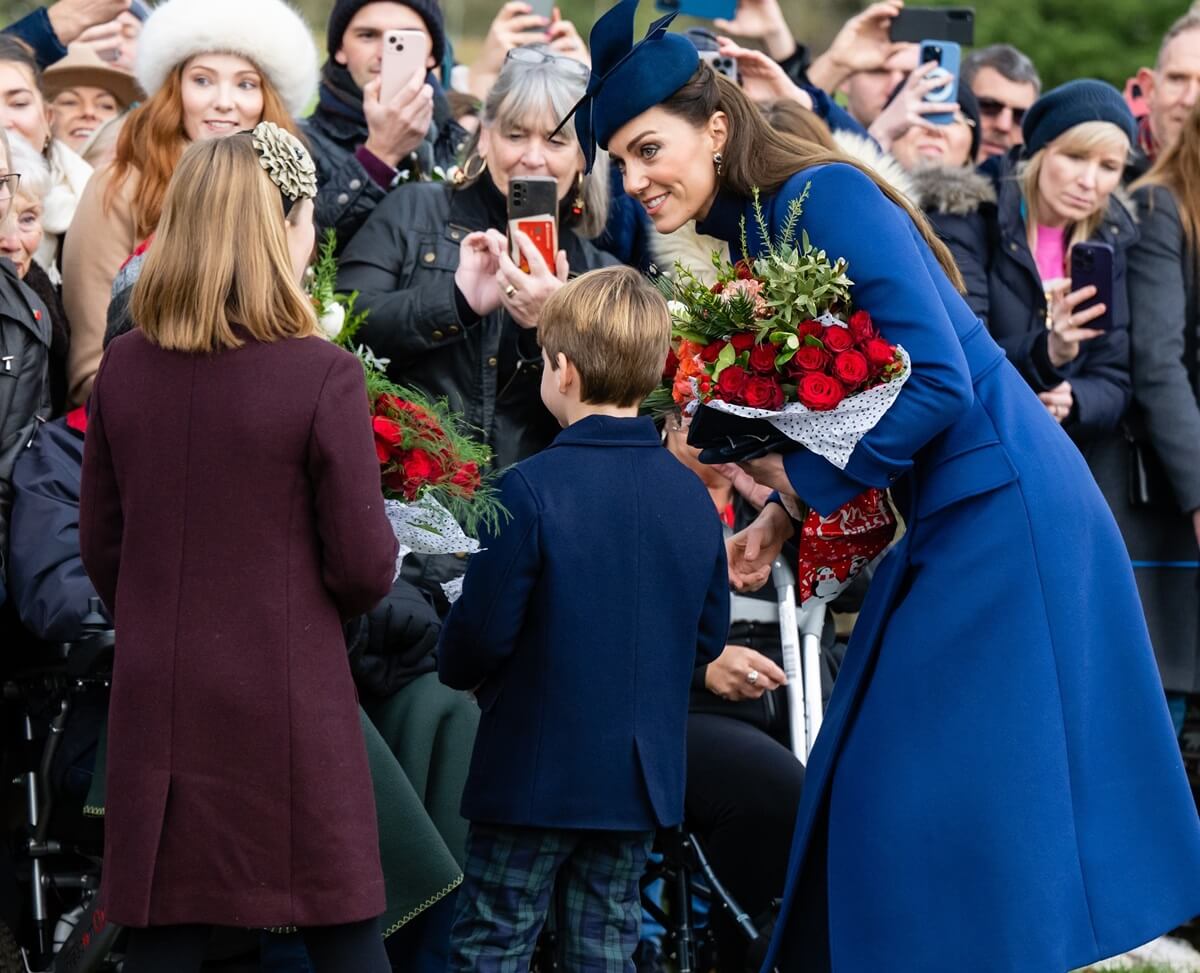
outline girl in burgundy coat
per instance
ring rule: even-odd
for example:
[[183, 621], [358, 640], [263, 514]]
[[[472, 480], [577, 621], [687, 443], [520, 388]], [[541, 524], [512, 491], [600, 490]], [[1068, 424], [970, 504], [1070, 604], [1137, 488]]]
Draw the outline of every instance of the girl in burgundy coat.
[[211, 926], [300, 927], [317, 971], [388, 971], [377, 921], [385, 902], [372, 789], [340, 622], [372, 608], [390, 589], [397, 547], [383, 509], [362, 369], [356, 359], [316, 335], [314, 314], [298, 283], [313, 243], [311, 159], [295, 139], [266, 122], [251, 133], [194, 143], [182, 158], [131, 306], [139, 328], [110, 343], [93, 388], [82, 475], [81, 548], [85, 567], [115, 621], [118, 643], [109, 721], [108, 796], [102, 901], [111, 920], [133, 927], [126, 972], [198, 970]]

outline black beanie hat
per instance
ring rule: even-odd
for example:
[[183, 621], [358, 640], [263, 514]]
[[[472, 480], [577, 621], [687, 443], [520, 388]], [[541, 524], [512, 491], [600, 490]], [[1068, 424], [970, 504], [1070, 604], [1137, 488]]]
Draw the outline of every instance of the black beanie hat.
[[1137, 127], [1132, 113], [1120, 92], [1107, 82], [1091, 79], [1081, 79], [1066, 83], [1042, 95], [1026, 113], [1022, 126], [1024, 137], [1024, 156], [1030, 157], [1069, 129], [1090, 121], [1103, 121], [1112, 123], [1125, 132], [1131, 144], [1137, 143]]
[[[431, 52], [436, 64], [442, 64], [445, 52], [445, 29], [443, 15], [437, 0], [393, 0], [410, 8], [421, 17], [431, 38]], [[344, 34], [351, 21], [361, 8], [378, 0], [336, 0], [330, 15], [327, 30], [327, 47], [330, 57], [334, 56], [341, 47]]]

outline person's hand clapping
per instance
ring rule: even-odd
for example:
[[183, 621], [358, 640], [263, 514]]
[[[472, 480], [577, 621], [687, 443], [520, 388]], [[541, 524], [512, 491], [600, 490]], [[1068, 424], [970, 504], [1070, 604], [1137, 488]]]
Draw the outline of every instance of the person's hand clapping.
[[1107, 309], [1106, 305], [1099, 303], [1085, 310], [1077, 311], [1078, 305], [1094, 297], [1098, 291], [1091, 285], [1069, 292], [1070, 282], [1064, 279], [1050, 289], [1050, 328], [1048, 336], [1048, 353], [1051, 364], [1058, 368], [1070, 363], [1078, 356], [1081, 344], [1105, 334], [1103, 330], [1086, 328], [1086, 325], [1104, 315]]
[[386, 102], [381, 100], [382, 79], [378, 77], [369, 82], [363, 90], [363, 107], [368, 129], [368, 138], [364, 147], [377, 158], [394, 169], [417, 148], [428, 134], [433, 115], [433, 89], [425, 80], [424, 75], [418, 72]]
[[47, 8], [47, 15], [55, 34], [60, 42], [66, 46], [78, 39], [87, 29], [113, 21], [123, 12], [130, 8], [131, 0], [60, 0]]
[[[721, 655], [705, 669], [705, 685], [708, 690], [721, 698], [737, 701], [759, 699], [766, 691], [775, 689], [787, 683], [787, 677], [783, 670], [767, 657], [749, 647], [731, 644], [726, 646]], [[753, 680], [749, 679], [752, 672], [756, 674]]]
[[500, 302], [518, 324], [526, 328], [536, 328], [544, 302], [567, 281], [570, 272], [565, 251], [558, 250], [555, 269], [551, 271], [540, 252], [528, 235], [519, 230], [515, 232], [516, 244], [530, 269], [529, 273], [523, 272], [509, 256], [504, 235], [495, 230], [488, 230], [489, 237], [500, 246], [499, 266], [495, 277], [500, 295]]
[[531, 5], [523, 0], [510, 0], [500, 9], [490, 26], [479, 54], [470, 66], [470, 92], [482, 100], [486, 98], [487, 94], [501, 69], [508, 52], [514, 48], [548, 40], [548, 30], [551, 24], [550, 19], [534, 13]]
[[910, 73], [901, 89], [870, 126], [869, 132], [886, 152], [892, 145], [913, 127], [933, 128], [934, 124], [925, 117], [930, 114], [945, 113], [956, 113], [959, 109], [958, 103], [925, 102], [926, 95], [946, 85], [945, 77], [928, 77], [938, 67], [938, 63], [930, 61], [920, 65]]
[[761, 41], [770, 57], [777, 61], [784, 61], [796, 52], [796, 43], [777, 0], [738, 0], [734, 18], [730, 20], [718, 18], [713, 21], [715, 29], [737, 36]]
[[468, 234], [461, 242], [459, 264], [454, 277], [455, 285], [475, 314], [482, 317], [495, 311], [500, 305], [500, 286], [496, 283], [503, 243], [501, 235], [499, 248], [496, 241], [490, 234], [496, 231], [484, 232], [480, 231]]
[[907, 45], [890, 40], [891, 22], [903, 8], [903, 0], [886, 0], [874, 4], [848, 20], [836, 36], [828, 50], [818, 57], [809, 68], [808, 76], [812, 83], [826, 91], [833, 92], [849, 75], [862, 71], [876, 70]]
[[791, 518], [780, 504], [769, 503], [750, 526], [736, 534], [726, 542], [730, 584], [738, 591], [756, 590], [764, 585], [770, 576], [771, 566], [779, 555], [785, 542], [793, 535], [795, 528]]
[[1052, 389], [1038, 393], [1038, 397], [1056, 422], [1061, 424], [1069, 417], [1074, 403], [1072, 387], [1069, 382], [1065, 381]]
[[794, 100], [810, 111], [814, 106], [808, 93], [796, 85], [777, 62], [762, 52], [741, 47], [729, 38], [722, 37], [718, 39], [719, 52], [724, 56], [733, 57], [737, 62], [741, 85], [748, 98], [760, 104], [782, 99]]

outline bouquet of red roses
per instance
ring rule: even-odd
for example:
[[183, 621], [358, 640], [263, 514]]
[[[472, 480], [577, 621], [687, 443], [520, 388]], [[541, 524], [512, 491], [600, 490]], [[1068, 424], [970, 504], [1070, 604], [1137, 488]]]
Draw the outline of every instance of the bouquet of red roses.
[[[657, 278], [671, 309], [673, 342], [664, 373], [665, 386], [649, 402], [651, 410], [676, 407], [693, 418], [688, 442], [701, 447], [719, 447], [724, 462], [802, 445], [844, 468], [856, 443], [888, 410], [911, 371], [905, 350], [879, 336], [867, 310], [854, 310], [847, 263], [813, 247], [805, 234], [798, 246], [793, 239], [804, 196], [792, 203], [779, 243], [769, 243], [765, 256], [731, 264], [714, 255], [718, 280], [709, 286], [680, 265], [673, 276]], [[763, 238], [769, 241], [761, 211], [757, 211]]]

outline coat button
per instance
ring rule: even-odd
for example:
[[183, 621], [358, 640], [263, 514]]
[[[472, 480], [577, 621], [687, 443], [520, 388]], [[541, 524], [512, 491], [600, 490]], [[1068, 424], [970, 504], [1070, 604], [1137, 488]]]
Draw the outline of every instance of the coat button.
[[1012, 241], [1009, 245], [1010, 251], [1014, 253], [1018, 251], [1018, 244]]
[[440, 341], [444, 339], [444, 334], [441, 330], [437, 330], [432, 333], [432, 338], [436, 341]]
[[458, 559], [462, 560], [466, 560], [468, 558], [468, 554], [465, 552], [456, 552], [454, 556]]
[[425, 263], [430, 264], [436, 260], [436, 253], [431, 251], [424, 254], [423, 259]]
[[490, 357], [487, 362], [490, 367], [497, 367], [498, 361], [496, 357]]
[[340, 205], [345, 205], [349, 203], [349, 195], [345, 193], [340, 193], [337, 197], [337, 203]]
[[452, 230], [450, 234], [451, 238], [456, 241], [460, 240], [462, 237], [462, 233], [457, 230]]
[[349, 188], [356, 191], [360, 189], [362, 185], [362, 182], [356, 178], [351, 180], [349, 184]]
[[450, 334], [454, 335], [459, 333], [460, 329], [457, 325], [453, 325], [448, 328]]

